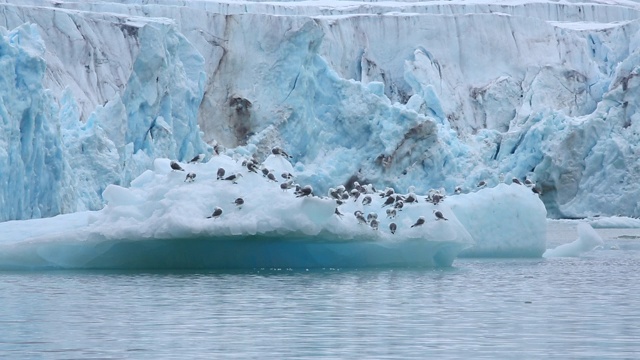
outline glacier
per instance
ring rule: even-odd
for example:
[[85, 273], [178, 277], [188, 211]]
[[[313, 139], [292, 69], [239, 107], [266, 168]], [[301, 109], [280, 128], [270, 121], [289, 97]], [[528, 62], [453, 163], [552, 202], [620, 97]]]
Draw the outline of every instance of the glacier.
[[[436, 188], [449, 195], [458, 187], [471, 197], [481, 180], [491, 188], [502, 188], [514, 178], [534, 180], [549, 217], [640, 216], [638, 174], [638, 134], [639, 4], [626, 1], [543, 2], [371, 1], [178, 1], [166, 0], [82, 2], [25, 0], [18, 4], [1, 0], [0, 61], [1, 99], [0, 156], [0, 222], [100, 211], [107, 206], [112, 185], [128, 188], [161, 157], [185, 162], [201, 153], [207, 162], [219, 156], [254, 156], [262, 162], [276, 145], [286, 148], [300, 183], [310, 184], [321, 194], [340, 182], [350, 189], [355, 181], [403, 191], [412, 186], [419, 194]], [[545, 247], [510, 241], [467, 249], [469, 256], [542, 253]], [[487, 204], [479, 201], [477, 211]]]

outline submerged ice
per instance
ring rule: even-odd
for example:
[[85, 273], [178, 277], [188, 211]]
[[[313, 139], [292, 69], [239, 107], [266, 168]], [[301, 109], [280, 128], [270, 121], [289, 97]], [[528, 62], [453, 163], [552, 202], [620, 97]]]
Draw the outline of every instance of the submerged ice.
[[[449, 266], [462, 250], [469, 248], [469, 255], [541, 256], [546, 244], [546, 211], [538, 196], [525, 186], [505, 184], [473, 193], [444, 196], [438, 201], [426, 202], [428, 196], [413, 192], [392, 195], [405, 197], [405, 206], [385, 205], [384, 193], [366, 185], [367, 191], [339, 202], [327, 195], [295, 193], [295, 189], [282, 189], [283, 174], [298, 175], [292, 165], [282, 156], [270, 155], [261, 166], [278, 175], [274, 182], [260, 171], [252, 172], [237, 159], [221, 154], [204, 163], [179, 163], [181, 170], [173, 170], [169, 159], [156, 159], [153, 166], [131, 182], [131, 186], [108, 185], [103, 194], [107, 204], [102, 210], [63, 215], [55, 218], [0, 223], [0, 231], [10, 236], [0, 243], [0, 269], [81, 268], [306, 268], [400, 266], [424, 267]], [[224, 169], [226, 176], [219, 178], [219, 169]], [[356, 215], [358, 211], [364, 215], [361, 221]], [[389, 229], [392, 222], [396, 225], [393, 232]], [[186, 174], [196, 174], [192, 181]]]

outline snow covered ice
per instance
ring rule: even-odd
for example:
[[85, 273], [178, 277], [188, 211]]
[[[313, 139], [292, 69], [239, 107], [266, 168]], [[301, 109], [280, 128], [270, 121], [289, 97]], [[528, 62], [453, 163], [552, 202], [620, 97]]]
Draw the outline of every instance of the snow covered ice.
[[[474, 205], [463, 207], [467, 216], [455, 216], [478, 244], [462, 253], [471, 256], [540, 255], [544, 250], [538, 229], [504, 229], [509, 236], [491, 242], [483, 221], [473, 222], [468, 214], [485, 214], [506, 199], [494, 194], [490, 201], [482, 198], [507, 186], [513, 177], [534, 180], [549, 217], [640, 216], [640, 169], [638, 165], [639, 124], [640, 8], [636, 2], [436, 2], [281, 1], [277, 2], [168, 0], [80, 2], [29, 0], [0, 3], [5, 29], [0, 30], [0, 117], [0, 221], [34, 219], [101, 210], [105, 217], [112, 207], [135, 208], [136, 182], [156, 171], [160, 157], [186, 162], [200, 153], [210, 162], [217, 152], [266, 158], [273, 145], [283, 146], [293, 157], [291, 161], [299, 183], [310, 184], [318, 194], [326, 194], [331, 186], [359, 181], [403, 191], [412, 186], [422, 195], [434, 187], [452, 195], [458, 185], [467, 193], [474, 191], [479, 181], [486, 181], [488, 190], [462, 196]], [[539, 216], [522, 213], [517, 221], [534, 226]], [[507, 212], [498, 211], [484, 222], [495, 222]], [[188, 230], [206, 234], [208, 230], [188, 225]], [[302, 233], [318, 229], [310, 225], [296, 229]], [[41, 221], [54, 228], [57, 217]], [[189, 185], [200, 186], [201, 174]], [[113, 221], [127, 222], [115, 212]]]
[[[294, 189], [282, 190], [279, 184], [285, 180], [279, 174], [275, 182], [242, 166], [240, 161], [221, 154], [204, 163], [180, 164], [184, 171], [172, 170], [168, 159], [156, 159], [153, 170], [148, 170], [132, 181], [130, 189], [111, 184], [103, 191], [107, 204], [103, 210], [64, 215], [54, 218], [0, 223], [0, 231], [10, 236], [0, 243], [0, 268], [261, 268], [330, 268], [392, 266], [450, 266], [460, 251], [474, 245], [479, 253], [501, 246], [505, 251], [526, 252], [530, 256], [540, 256], [545, 246], [545, 209], [537, 195], [522, 185], [502, 185], [474, 193], [448, 196], [436, 205], [426, 201], [423, 195], [416, 196], [418, 202], [404, 205], [393, 219], [387, 216], [383, 198], [377, 193], [363, 194], [340, 205], [326, 196], [295, 196]], [[276, 174], [297, 172], [283, 156], [270, 155], [263, 165]], [[377, 213], [378, 230], [358, 221], [354, 212]], [[242, 174], [235, 182], [216, 178], [219, 167], [227, 174]], [[220, 217], [210, 218], [215, 207], [223, 209]], [[423, 225], [411, 227], [421, 215], [426, 219]], [[197, 174], [194, 181], [188, 182], [185, 175], [190, 172]], [[440, 211], [447, 220], [437, 220], [434, 211]], [[394, 234], [388, 229], [391, 221], [398, 225]], [[243, 197], [244, 202], [240, 208], [233, 201]], [[362, 204], [365, 196], [372, 198], [369, 204]], [[343, 216], [336, 215], [336, 207]]]

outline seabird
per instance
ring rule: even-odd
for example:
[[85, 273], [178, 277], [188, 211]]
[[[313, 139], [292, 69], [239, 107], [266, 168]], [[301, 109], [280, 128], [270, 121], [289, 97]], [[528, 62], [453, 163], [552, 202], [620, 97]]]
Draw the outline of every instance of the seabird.
[[368, 222], [372, 220], [377, 219], [378, 216], [377, 213], [373, 212], [370, 212], [367, 216], [367, 222]]
[[217, 180], [220, 180], [224, 178], [225, 173], [225, 169], [223, 168], [219, 168], [217, 171]]
[[364, 197], [362, 201], [362, 205], [365, 206], [371, 204], [372, 200], [371, 196], [368, 195]]
[[241, 177], [242, 177], [242, 174], [239, 173], [233, 174], [223, 179], [231, 182], [232, 181], [233, 184], [237, 184], [237, 180]]
[[370, 223], [371, 228], [374, 230], [378, 230], [379, 224], [378, 220], [376, 219], [372, 219]]
[[531, 187], [535, 185], [530, 179], [526, 178], [524, 181], [524, 185], [529, 186], [527, 187]]
[[200, 162], [203, 158], [204, 160], [204, 154], [199, 154], [197, 155], [188, 162], [191, 163], [195, 163]]
[[454, 190], [455, 195], [456, 194], [460, 194], [462, 191], [462, 187], [460, 186], [456, 186]]
[[397, 225], [393, 222], [389, 224], [389, 228], [392, 234], [395, 234], [397, 227]]
[[221, 216], [222, 212], [222, 209], [220, 207], [216, 207], [213, 212], [212, 215], [207, 217], [208, 218], [213, 218], [215, 219]]
[[385, 189], [384, 193], [381, 193], [380, 196], [383, 197], [388, 197], [394, 194], [394, 189], [389, 187]]
[[513, 184], [514, 183], [520, 185], [522, 185], [522, 183], [518, 178], [514, 177], [512, 179]]
[[192, 172], [188, 172], [185, 179], [185, 182], [193, 182], [195, 180], [196, 174]]
[[395, 202], [395, 198], [393, 196], [389, 196], [386, 200], [382, 206], [383, 207], [393, 204]]
[[247, 169], [251, 172], [257, 173], [258, 168], [256, 163], [255, 163], [252, 161], [248, 161], [246, 164]]
[[411, 228], [423, 225], [425, 222], [425, 218], [422, 216], [420, 216], [416, 222], [411, 226]]
[[278, 182], [275, 176], [272, 172], [270, 172], [267, 174], [267, 178], [272, 181], [277, 182]]
[[449, 219], [446, 219], [443, 215], [441, 211], [434, 211], [435, 217], [436, 215], [436, 220], [445, 220], [445, 221]]
[[534, 187], [531, 188], [533, 192], [539, 195], [542, 195], [542, 191], [538, 189], [538, 188], [534, 186]]
[[402, 210], [404, 203], [402, 200], [395, 202], [394, 208], [398, 210], [398, 211], [402, 211]]
[[292, 174], [288, 172], [285, 172], [281, 174], [281, 177], [287, 180], [289, 180], [293, 178], [293, 175]]
[[312, 187], [309, 185], [305, 185], [305, 186], [300, 189], [300, 190], [296, 192], [296, 197], [299, 197], [308, 196], [312, 195], [313, 191]]
[[280, 188], [284, 191], [285, 191], [293, 187], [293, 183], [290, 179], [290, 181], [284, 182], [280, 184]]
[[286, 157], [286, 158], [290, 158], [290, 156], [283, 150], [279, 147], [277, 146], [273, 148], [272, 149], [272, 154], [276, 155], [280, 155]]
[[477, 185], [478, 188], [482, 188], [486, 186], [487, 184], [485, 180], [481, 180]]
[[436, 193], [431, 196], [431, 202], [435, 205], [437, 205], [441, 200], [442, 202], [443, 196], [441, 194]]
[[388, 209], [386, 210], [387, 216], [387, 218], [391, 218], [392, 219], [396, 217], [396, 210], [394, 209]]
[[244, 202], [243, 198], [236, 198], [234, 202], [234, 203], [237, 207], [239, 209], [241, 208], [244, 203]]
[[336, 207], [334, 211], [334, 214], [340, 217], [342, 217], [345, 215], [341, 213], [337, 207]]
[[354, 214], [360, 224], [368, 224], [367, 219], [366, 219], [361, 211], [356, 211]]
[[334, 199], [337, 200], [341, 200], [341, 195], [338, 191], [337, 189], [331, 188], [330, 188], [328, 192], [329, 197]]
[[265, 167], [263, 167], [262, 169], [261, 167], [261, 171], [263, 175], [263, 177], [265, 177], [269, 174], [269, 170]]
[[171, 160], [170, 165], [173, 171], [174, 170], [181, 171], [185, 171], [176, 161], [172, 161]]
[[405, 199], [404, 202], [407, 203], [413, 203], [418, 201], [417, 198], [417, 196], [413, 193], [409, 193]]
[[351, 197], [352, 197], [355, 199], [352, 201], [356, 202], [360, 195], [360, 192], [356, 189], [352, 189], [350, 193]]

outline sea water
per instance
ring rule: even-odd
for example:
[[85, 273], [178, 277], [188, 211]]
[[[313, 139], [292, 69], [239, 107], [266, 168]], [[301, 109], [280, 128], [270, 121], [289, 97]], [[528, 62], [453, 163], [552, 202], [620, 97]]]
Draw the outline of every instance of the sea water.
[[[535, 259], [457, 259], [451, 269], [330, 269], [318, 270], [258, 269], [240, 272], [208, 271], [86, 271], [0, 272], [0, 358], [5, 359], [303, 359], [420, 359], [431, 358], [448, 359], [636, 359], [640, 357], [640, 229], [598, 229], [606, 245], [576, 258]], [[552, 246], [575, 240], [575, 224], [554, 223], [549, 228], [549, 242]]]

